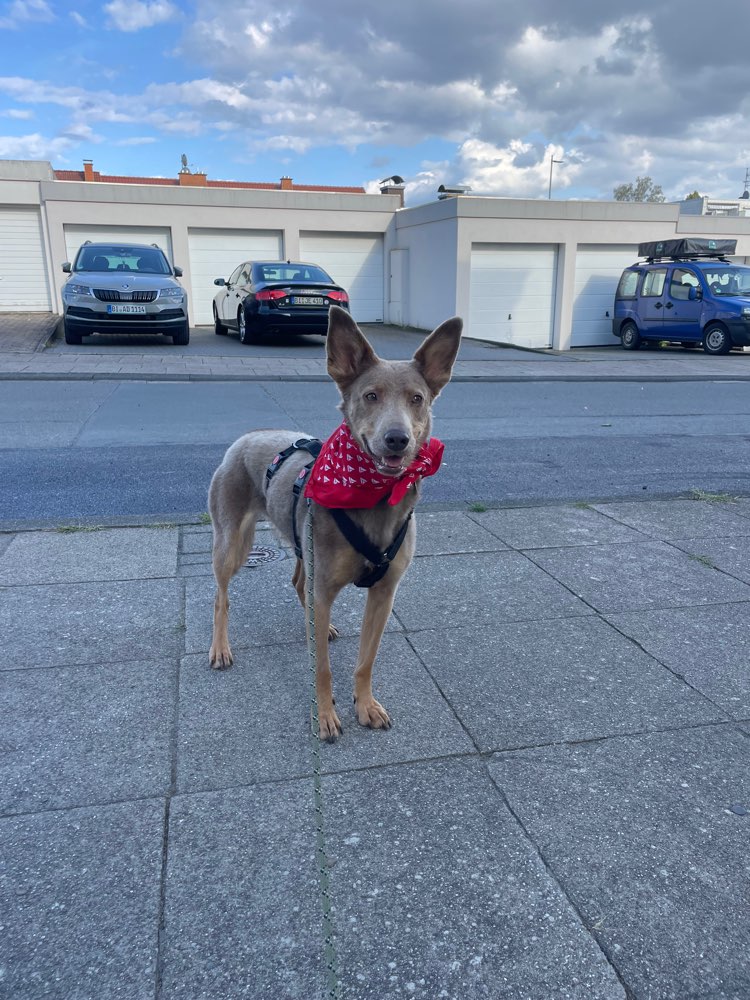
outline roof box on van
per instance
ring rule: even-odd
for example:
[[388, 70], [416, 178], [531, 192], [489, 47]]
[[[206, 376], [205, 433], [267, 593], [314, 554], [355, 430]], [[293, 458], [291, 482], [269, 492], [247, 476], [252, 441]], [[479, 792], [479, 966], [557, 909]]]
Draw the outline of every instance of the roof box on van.
[[638, 247], [638, 256], [652, 259], [657, 258], [674, 258], [717, 257], [735, 253], [737, 240], [724, 239], [683, 238], [652, 242], [640, 243]]

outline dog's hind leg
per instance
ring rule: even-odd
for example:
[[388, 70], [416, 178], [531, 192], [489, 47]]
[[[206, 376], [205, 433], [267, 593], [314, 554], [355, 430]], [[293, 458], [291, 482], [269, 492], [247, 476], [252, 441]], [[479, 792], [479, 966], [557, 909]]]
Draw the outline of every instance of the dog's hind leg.
[[237, 483], [222, 474], [221, 467], [214, 476], [209, 493], [209, 507], [213, 524], [213, 540], [212, 563], [217, 586], [214, 608], [212, 645], [209, 654], [209, 663], [216, 669], [224, 669], [232, 666], [233, 658], [228, 636], [229, 597], [228, 592], [229, 582], [245, 562], [252, 546], [256, 523], [261, 510], [259, 505], [251, 503], [249, 508], [247, 490], [242, 497]]
[[[303, 611], [307, 612], [306, 587], [306, 577], [304, 565], [301, 559], [297, 558], [293, 575], [292, 581], [303, 609]], [[333, 640], [339, 637], [339, 633], [335, 625], [329, 622], [329, 639]]]
[[357, 665], [354, 675], [354, 701], [355, 713], [361, 725], [373, 728], [390, 728], [391, 721], [384, 707], [373, 697], [371, 683], [373, 666], [387, 621], [392, 609], [396, 588], [393, 580], [388, 580], [387, 576], [369, 590], [362, 627]]

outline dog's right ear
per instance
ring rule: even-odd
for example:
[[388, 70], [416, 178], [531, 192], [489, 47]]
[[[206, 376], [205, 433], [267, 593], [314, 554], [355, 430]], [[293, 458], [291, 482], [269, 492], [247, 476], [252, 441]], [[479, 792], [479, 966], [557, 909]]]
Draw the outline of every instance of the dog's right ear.
[[329, 318], [327, 340], [327, 363], [328, 373], [343, 391], [364, 371], [377, 363], [379, 359], [348, 312], [340, 307], [332, 305], [329, 311]]

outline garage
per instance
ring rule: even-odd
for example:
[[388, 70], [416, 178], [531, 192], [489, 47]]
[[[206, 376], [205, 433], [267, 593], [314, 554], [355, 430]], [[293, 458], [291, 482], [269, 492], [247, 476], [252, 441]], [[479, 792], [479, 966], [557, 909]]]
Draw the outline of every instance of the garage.
[[521, 244], [472, 244], [468, 336], [473, 338], [516, 345], [529, 348], [547, 348], [552, 344], [557, 268], [557, 245]]
[[164, 227], [116, 226], [105, 226], [65, 225], [64, 229], [67, 258], [70, 262], [74, 261], [78, 250], [85, 241], [96, 242], [114, 242], [148, 244], [155, 244], [164, 250], [171, 263], [172, 253], [171, 234], [169, 228]]
[[0, 312], [24, 311], [43, 312], [51, 311], [50, 288], [46, 269], [40, 213], [37, 208], [14, 207], [10, 208], [0, 207]]
[[212, 307], [214, 295], [218, 290], [213, 283], [216, 278], [228, 278], [238, 265], [248, 260], [282, 260], [283, 246], [281, 232], [272, 230], [252, 230], [190, 229], [188, 233], [191, 283], [193, 304], [193, 322], [199, 325], [213, 323]]
[[615, 293], [622, 271], [637, 260], [637, 245], [600, 245], [580, 244], [578, 248], [576, 259], [574, 300], [572, 326], [571, 347], [610, 345], [618, 343], [612, 334], [611, 319]]
[[300, 234], [300, 257], [303, 261], [318, 264], [349, 293], [351, 314], [359, 322], [384, 322], [384, 255], [382, 234], [359, 234], [308, 232]]

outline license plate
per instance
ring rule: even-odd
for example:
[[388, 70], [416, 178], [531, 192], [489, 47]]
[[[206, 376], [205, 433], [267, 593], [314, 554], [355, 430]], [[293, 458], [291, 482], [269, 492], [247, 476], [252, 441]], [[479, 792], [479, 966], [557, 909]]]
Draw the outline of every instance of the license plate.
[[319, 296], [294, 296], [292, 299], [292, 305], [319, 306], [323, 306], [326, 302], [326, 298]]
[[109, 304], [106, 311], [110, 314], [145, 314], [147, 310], [145, 305], [129, 304]]

